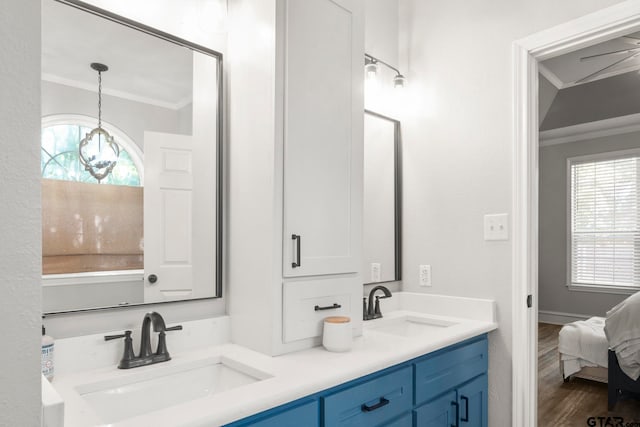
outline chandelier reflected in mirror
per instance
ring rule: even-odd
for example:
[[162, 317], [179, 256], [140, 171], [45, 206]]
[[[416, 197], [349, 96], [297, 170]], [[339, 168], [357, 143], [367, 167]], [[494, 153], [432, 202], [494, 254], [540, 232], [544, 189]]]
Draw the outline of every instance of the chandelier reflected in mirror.
[[105, 65], [100, 63], [91, 63], [91, 68], [98, 72], [98, 126], [85, 135], [79, 145], [79, 159], [85, 170], [89, 172], [99, 183], [111, 173], [117, 162], [120, 153], [120, 149], [113, 137], [105, 130], [101, 127], [102, 89], [102, 72], [106, 72], [109, 68]]

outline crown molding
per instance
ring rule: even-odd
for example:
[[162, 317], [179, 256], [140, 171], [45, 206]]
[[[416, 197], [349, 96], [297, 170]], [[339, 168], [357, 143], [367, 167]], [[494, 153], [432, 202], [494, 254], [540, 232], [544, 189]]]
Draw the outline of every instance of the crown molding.
[[607, 119], [560, 128], [543, 131], [539, 133], [540, 146], [542, 147], [572, 142], [635, 132], [640, 131], [640, 113]]
[[[108, 88], [103, 88], [102, 91], [103, 94], [112, 96], [132, 101], [146, 104], [177, 111], [187, 105], [191, 102], [191, 98], [187, 99], [182, 99], [175, 103], [168, 102], [152, 98], [141, 96], [128, 92], [110, 89]], [[41, 80], [53, 83], [90, 91], [96, 93], [97, 93], [97, 85], [77, 80], [64, 78], [53, 74], [46, 73], [42, 73]]]

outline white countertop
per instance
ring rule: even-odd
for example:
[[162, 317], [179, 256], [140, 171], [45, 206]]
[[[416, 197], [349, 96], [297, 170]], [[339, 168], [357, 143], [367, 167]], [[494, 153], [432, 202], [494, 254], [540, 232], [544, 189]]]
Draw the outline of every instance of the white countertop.
[[[344, 353], [331, 353], [320, 347], [276, 357], [271, 357], [234, 344], [221, 344], [193, 350], [172, 352], [172, 360], [161, 364], [129, 370], [140, 372], [153, 369], [157, 366], [178, 364], [222, 354], [232, 357], [272, 376], [264, 380], [132, 418], [111, 425], [121, 427], [138, 427], [144, 425], [160, 427], [187, 427], [223, 425], [406, 361], [496, 329], [494, 302], [490, 301], [447, 297], [447, 301], [439, 300], [440, 296], [426, 297], [404, 293], [395, 304], [412, 310], [394, 310], [385, 314], [384, 320], [409, 314], [457, 323], [445, 328], [436, 328], [418, 337], [404, 337], [374, 330], [378, 319], [365, 322], [363, 336], [355, 338], [352, 351]], [[117, 375], [128, 375], [128, 371], [119, 371], [112, 366], [61, 375], [55, 379], [53, 385], [65, 402], [65, 427], [75, 427], [100, 425], [100, 421], [76, 391], [77, 385], [91, 381], [97, 381]], [[434, 312], [446, 312], [443, 305], [453, 303], [457, 309], [449, 312], [465, 313], [460, 317], [445, 316]], [[433, 304], [417, 304], [421, 298]]]

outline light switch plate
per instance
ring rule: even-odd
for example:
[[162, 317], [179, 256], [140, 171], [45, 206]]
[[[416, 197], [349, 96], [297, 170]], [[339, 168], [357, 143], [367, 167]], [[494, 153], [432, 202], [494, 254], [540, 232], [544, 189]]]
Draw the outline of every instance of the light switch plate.
[[490, 241], [509, 240], [509, 221], [508, 214], [505, 213], [501, 214], [488, 214], [484, 216], [484, 240]]
[[422, 287], [428, 287], [432, 286], [431, 273], [431, 266], [429, 265], [420, 265], [419, 268], [419, 285]]
[[371, 263], [370, 266], [371, 282], [380, 282], [381, 280], [381, 264], [379, 263]]

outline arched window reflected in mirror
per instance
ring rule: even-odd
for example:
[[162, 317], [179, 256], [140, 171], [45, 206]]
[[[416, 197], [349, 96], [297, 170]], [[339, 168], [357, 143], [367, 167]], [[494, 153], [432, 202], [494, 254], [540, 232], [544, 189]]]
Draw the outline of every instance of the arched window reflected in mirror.
[[125, 133], [108, 123], [101, 124], [111, 135], [116, 135], [121, 151], [116, 165], [109, 175], [99, 182], [84, 168], [79, 159], [79, 143], [95, 124], [96, 118], [77, 115], [54, 115], [43, 118], [41, 145], [42, 205], [43, 226], [42, 231], [42, 275], [134, 270], [142, 270], [144, 266], [142, 161], [139, 148]]

